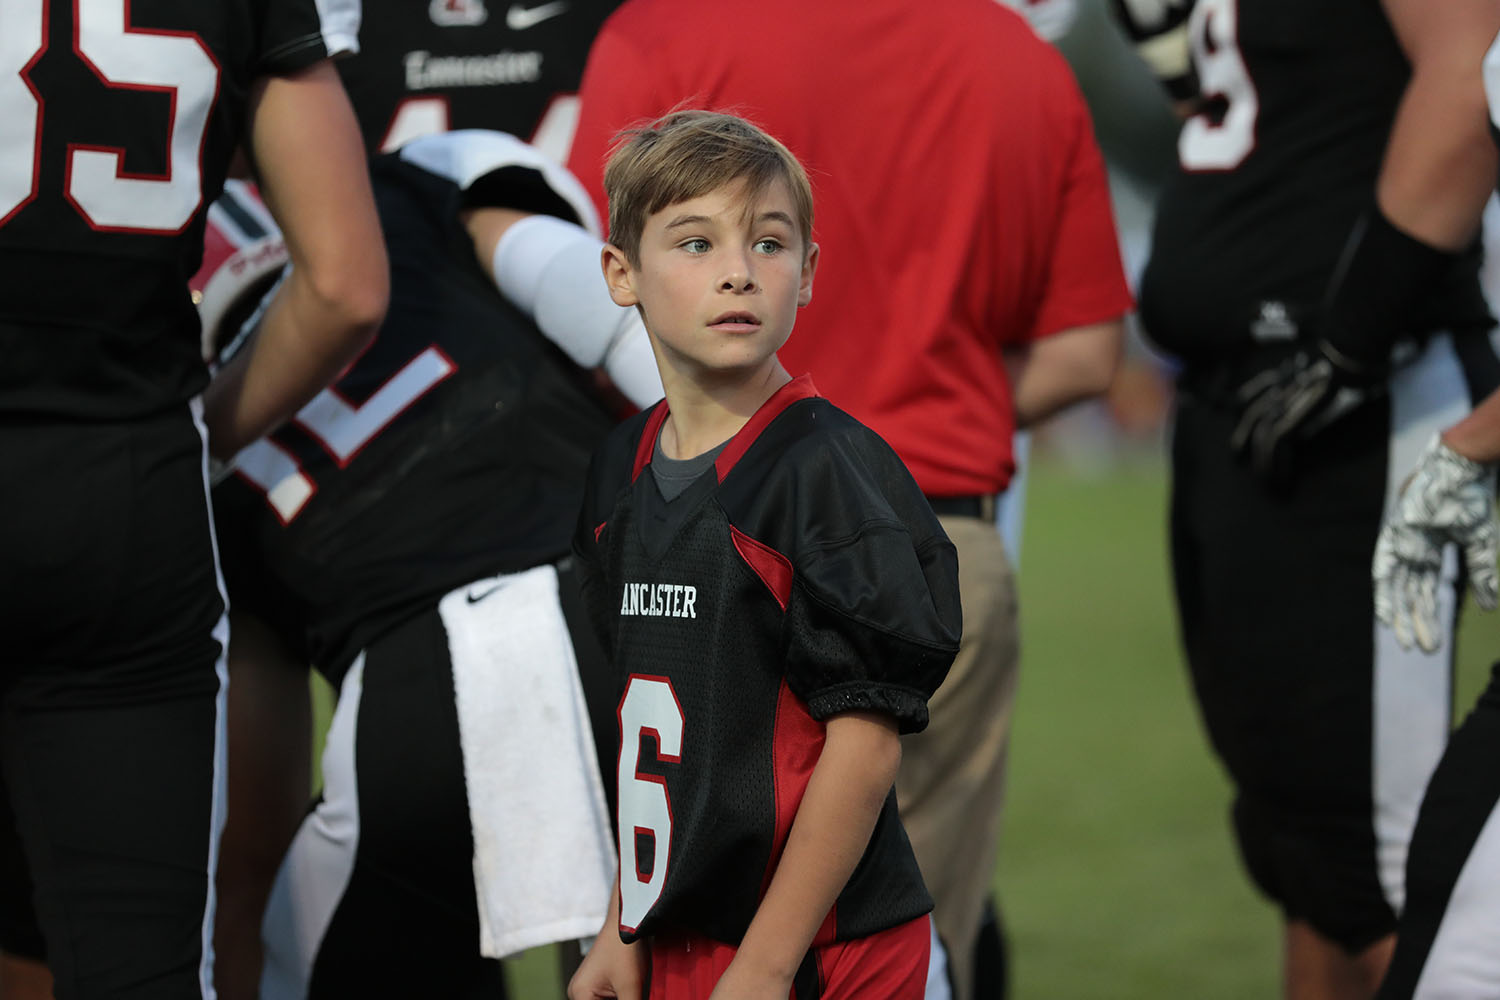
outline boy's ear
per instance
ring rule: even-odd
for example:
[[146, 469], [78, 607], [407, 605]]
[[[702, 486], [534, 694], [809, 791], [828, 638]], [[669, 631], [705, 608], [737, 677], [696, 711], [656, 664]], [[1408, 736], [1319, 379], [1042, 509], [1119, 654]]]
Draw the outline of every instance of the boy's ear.
[[606, 242], [601, 251], [601, 263], [604, 277], [612, 300], [618, 305], [624, 307], [637, 305], [639, 301], [634, 289], [634, 273], [624, 252], [618, 247]]
[[819, 245], [811, 242], [809, 249], [802, 266], [798, 299], [798, 307], [807, 305], [811, 302], [813, 280], [819, 257]]

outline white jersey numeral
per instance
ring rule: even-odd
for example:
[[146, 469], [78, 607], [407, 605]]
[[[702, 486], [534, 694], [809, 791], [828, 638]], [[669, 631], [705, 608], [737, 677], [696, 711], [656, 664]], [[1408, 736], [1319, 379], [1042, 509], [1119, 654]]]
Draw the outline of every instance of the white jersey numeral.
[[404, 99], [394, 113], [380, 147], [381, 152], [394, 150], [412, 139], [448, 131], [450, 123], [450, 112], [448, 100], [442, 96]]
[[567, 163], [581, 113], [581, 100], [576, 94], [557, 95], [552, 99], [533, 132], [530, 144], [558, 163]]
[[124, 0], [76, 0], [78, 27], [77, 52], [97, 75], [112, 88], [168, 92], [173, 95], [168, 172], [164, 178], [133, 177], [124, 173], [124, 151], [69, 145], [69, 196], [85, 216], [97, 228], [176, 233], [186, 227], [201, 204], [201, 156], [208, 116], [217, 95], [219, 68], [209, 51], [194, 34], [171, 32], [148, 32], [126, 27]]
[[[684, 716], [669, 679], [631, 676], [619, 708], [622, 742], [618, 765], [621, 926], [634, 931], [661, 895], [670, 861], [672, 814], [670, 797], [663, 778], [638, 772], [641, 737], [648, 732], [656, 738], [658, 761], [677, 762], [681, 759]], [[654, 844], [649, 873], [643, 872], [637, 856], [637, 842], [642, 834], [649, 834]]]
[[[416, 138], [448, 131], [451, 127], [451, 112], [448, 99], [443, 97], [411, 97], [403, 100], [394, 112], [380, 146], [381, 152], [391, 151]], [[567, 94], [554, 97], [540, 119], [528, 143], [558, 163], [566, 163], [576, 131], [580, 112], [580, 102], [577, 95]]]
[[[172, 116], [166, 176], [131, 176], [124, 171], [125, 150], [74, 141], [68, 145], [68, 200], [95, 229], [170, 234], [182, 232], [201, 205], [201, 157], [207, 122], [218, 93], [219, 67], [207, 47], [191, 32], [133, 29], [125, 23], [129, 0], [75, 0], [76, 54], [104, 84], [113, 89], [159, 92], [171, 95]], [[0, 225], [35, 196], [40, 158], [41, 99], [26, 75], [47, 46], [46, 0], [0, 0], [0, 169]]]
[[428, 347], [402, 368], [364, 403], [356, 406], [344, 398], [335, 387], [325, 388], [299, 411], [295, 418], [296, 423], [310, 433], [343, 467], [405, 409], [454, 372], [455, 366], [437, 347]]
[[0, 0], [0, 225], [36, 195], [39, 154], [40, 97], [26, 76], [46, 47], [45, 7], [43, 0]]
[[1220, 99], [1226, 103], [1222, 119], [1216, 121], [1204, 113], [1197, 114], [1184, 125], [1179, 138], [1179, 156], [1183, 168], [1190, 171], [1231, 170], [1238, 166], [1255, 147], [1259, 97], [1238, 46], [1238, 0], [1199, 0], [1190, 17], [1189, 28], [1193, 56], [1203, 97]]
[[[457, 370], [456, 364], [435, 346], [429, 346], [405, 365], [363, 404], [353, 405], [334, 386], [324, 389], [297, 413], [294, 422], [314, 437], [342, 469], [400, 414]], [[302, 469], [292, 454], [266, 437], [244, 448], [235, 458], [235, 472], [260, 490], [283, 524], [292, 522], [316, 492], [316, 482]]]

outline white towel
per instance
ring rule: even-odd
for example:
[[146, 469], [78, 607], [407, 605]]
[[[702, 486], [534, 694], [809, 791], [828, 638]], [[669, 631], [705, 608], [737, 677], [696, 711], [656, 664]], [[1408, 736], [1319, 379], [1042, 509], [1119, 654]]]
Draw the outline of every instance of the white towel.
[[483, 955], [500, 959], [538, 945], [596, 935], [606, 916], [615, 874], [615, 855], [593, 739], [567, 626], [560, 609], [556, 569], [548, 566], [479, 581], [446, 595], [438, 607], [448, 633], [475, 853], [473, 861]]

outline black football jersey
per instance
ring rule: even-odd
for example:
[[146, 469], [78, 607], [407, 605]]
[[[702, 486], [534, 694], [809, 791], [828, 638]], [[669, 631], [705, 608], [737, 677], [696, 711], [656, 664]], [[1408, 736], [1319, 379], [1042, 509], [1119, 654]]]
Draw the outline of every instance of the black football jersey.
[[[1308, 335], [1355, 220], [1372, 205], [1383, 152], [1410, 69], [1378, 0], [1198, 0], [1190, 21], [1193, 56], [1207, 108], [1186, 123], [1179, 137], [1179, 172], [1159, 199], [1151, 258], [1140, 288], [1139, 309], [1147, 334], [1167, 351], [1189, 360], [1217, 358], [1261, 342]], [[1489, 318], [1479, 289], [1477, 247], [1454, 266], [1419, 308], [1423, 331], [1488, 326]]]
[[370, 640], [465, 582], [566, 557], [590, 455], [616, 421], [595, 394], [591, 380], [499, 293], [476, 259], [471, 238], [459, 221], [460, 207], [487, 197], [510, 203], [476, 159], [488, 149], [481, 136], [454, 133], [427, 141], [425, 151], [453, 148], [448, 161], [466, 171], [461, 179], [433, 173], [396, 154], [376, 157], [370, 170], [391, 266], [391, 301], [386, 320], [371, 347], [331, 386], [305, 407], [291, 423], [236, 456], [236, 473], [215, 489], [214, 500], [230, 602], [264, 617], [301, 654], [337, 683], [348, 663]]
[[[594, 459], [574, 546], [587, 605], [619, 679], [618, 827], [621, 855], [621, 935], [626, 941], [673, 926], [737, 945], [768, 885], [822, 744], [826, 717], [853, 709], [892, 715], [905, 733], [927, 725], [926, 700], [941, 682], [957, 650], [961, 627], [956, 553], [903, 464], [879, 437], [822, 398], [805, 375], [784, 387], [762, 406], [699, 479], [669, 504], [647, 470], [667, 410], [665, 402], [623, 424]], [[862, 937], [917, 917], [932, 907], [890, 795], [864, 856], [813, 943]]]
[[208, 379], [199, 354], [198, 320], [187, 286], [202, 254], [204, 209], [217, 195], [245, 127], [247, 94], [256, 77], [293, 72], [355, 44], [359, 0], [14, 0], [6, 4], [0, 35], [0, 269], [0, 411], [102, 419], [140, 416], [179, 404], [201, 390]]
[[414, 137], [450, 129], [479, 128], [508, 132], [530, 141], [559, 162], [565, 162], [577, 119], [576, 93], [590, 45], [603, 21], [622, 0], [366, 0], [360, 54], [338, 64], [370, 150], [389, 150]]

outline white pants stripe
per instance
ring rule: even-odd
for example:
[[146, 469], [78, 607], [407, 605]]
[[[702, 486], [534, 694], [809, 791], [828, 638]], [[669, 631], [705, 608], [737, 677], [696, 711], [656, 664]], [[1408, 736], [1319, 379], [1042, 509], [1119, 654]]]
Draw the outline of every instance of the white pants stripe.
[[[1405, 902], [1404, 876], [1407, 850], [1422, 795], [1445, 746], [1451, 724], [1453, 653], [1452, 644], [1457, 568], [1456, 552], [1447, 552], [1438, 598], [1442, 620], [1449, 622], [1448, 633], [1435, 653], [1401, 649], [1391, 630], [1372, 621], [1375, 637], [1372, 774], [1379, 875], [1387, 900], [1399, 914]], [[1390, 381], [1391, 425], [1386, 507], [1390, 511], [1400, 487], [1415, 466], [1420, 450], [1435, 433], [1461, 418], [1471, 408], [1467, 384], [1450, 338], [1446, 334], [1433, 337], [1418, 360], [1395, 374]]]
[[217, 542], [208, 465], [207, 430], [203, 420], [202, 397], [195, 397], [190, 404], [192, 419], [202, 441], [202, 475], [211, 545], [213, 550], [216, 584], [224, 609], [212, 632], [214, 639], [219, 643], [220, 653], [214, 665], [219, 687], [215, 702], [215, 725], [211, 811], [207, 865], [208, 882], [204, 917], [201, 930], [201, 951], [199, 967], [200, 990], [205, 1000], [215, 1000], [217, 995], [213, 978], [214, 959], [213, 938], [217, 907], [216, 885], [220, 844], [227, 810], [227, 708], [228, 678], [227, 655], [229, 641], [228, 600]]

